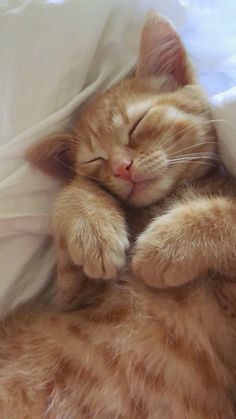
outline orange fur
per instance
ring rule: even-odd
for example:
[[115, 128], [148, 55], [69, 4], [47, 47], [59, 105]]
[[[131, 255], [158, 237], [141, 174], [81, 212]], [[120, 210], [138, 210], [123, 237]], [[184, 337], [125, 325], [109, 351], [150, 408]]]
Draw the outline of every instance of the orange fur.
[[235, 271], [236, 230], [235, 181], [211, 168], [216, 158], [217, 140], [207, 100], [195, 81], [186, 53], [177, 35], [168, 22], [152, 13], [144, 25], [136, 74], [93, 100], [79, 120], [72, 133], [53, 137], [30, 150], [29, 157], [34, 164], [46, 172], [70, 180], [57, 200], [53, 214], [55, 239], [58, 259], [57, 304], [67, 309], [81, 306], [81, 310], [59, 313], [42, 308], [30, 314], [23, 311], [6, 320], [1, 329], [0, 413], [3, 419], [41, 418], [74, 419], [235, 419], [236, 330], [235, 313], [236, 296]]

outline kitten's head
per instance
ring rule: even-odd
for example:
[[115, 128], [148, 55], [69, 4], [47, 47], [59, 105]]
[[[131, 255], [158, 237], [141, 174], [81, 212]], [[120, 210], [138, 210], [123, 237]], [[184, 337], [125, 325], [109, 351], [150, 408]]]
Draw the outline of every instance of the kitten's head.
[[29, 153], [29, 159], [42, 170], [58, 177], [71, 179], [81, 174], [96, 180], [100, 184], [121, 200], [135, 206], [146, 206], [164, 197], [180, 183], [205, 174], [210, 169], [216, 145], [216, 136], [210, 117], [209, 106], [202, 91], [195, 83], [194, 76], [183, 46], [177, 34], [169, 22], [152, 12], [147, 18], [142, 31], [137, 68], [135, 74], [94, 99], [81, 116], [72, 133], [57, 135], [34, 146]]

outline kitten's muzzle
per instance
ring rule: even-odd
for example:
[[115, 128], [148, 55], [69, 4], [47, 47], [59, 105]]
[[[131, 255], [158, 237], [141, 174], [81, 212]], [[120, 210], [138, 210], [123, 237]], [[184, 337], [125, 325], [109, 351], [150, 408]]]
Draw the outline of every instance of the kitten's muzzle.
[[133, 162], [132, 160], [125, 160], [116, 165], [118, 166], [116, 166], [113, 171], [113, 172], [115, 176], [120, 178], [123, 180], [133, 181], [132, 180], [130, 170], [131, 167]]

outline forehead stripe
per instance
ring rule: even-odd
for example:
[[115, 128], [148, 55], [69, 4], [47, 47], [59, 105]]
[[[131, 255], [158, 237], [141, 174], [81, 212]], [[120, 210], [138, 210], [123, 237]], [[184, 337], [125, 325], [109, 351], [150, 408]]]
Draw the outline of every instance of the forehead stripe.
[[127, 106], [127, 113], [129, 118], [131, 119], [137, 116], [138, 116], [144, 112], [145, 112], [151, 107], [152, 103], [152, 101], [150, 100], [145, 100], [143, 101], [134, 103]]

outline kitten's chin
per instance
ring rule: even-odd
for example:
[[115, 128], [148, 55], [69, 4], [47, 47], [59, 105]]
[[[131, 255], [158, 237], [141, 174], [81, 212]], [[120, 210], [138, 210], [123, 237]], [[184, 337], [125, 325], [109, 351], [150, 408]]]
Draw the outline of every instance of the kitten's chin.
[[153, 179], [148, 181], [137, 183], [134, 185], [130, 194], [126, 200], [129, 205], [136, 207], [142, 207], [149, 206], [159, 201], [169, 194], [172, 186], [172, 182], [164, 178], [161, 181], [159, 177], [158, 179]]

